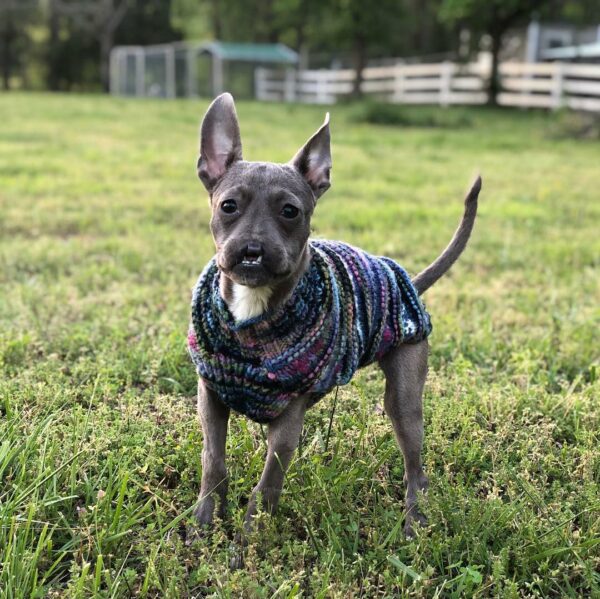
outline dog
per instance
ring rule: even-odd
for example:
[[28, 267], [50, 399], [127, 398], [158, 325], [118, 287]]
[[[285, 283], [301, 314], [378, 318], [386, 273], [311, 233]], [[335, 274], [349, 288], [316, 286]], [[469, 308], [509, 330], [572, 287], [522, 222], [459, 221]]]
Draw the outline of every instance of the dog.
[[[309, 241], [311, 216], [321, 195], [330, 187], [331, 158], [329, 117], [287, 164], [243, 161], [238, 121], [232, 96], [226, 93], [213, 100], [202, 122], [198, 175], [209, 194], [212, 213], [210, 226], [217, 253], [195, 286], [189, 345], [199, 373], [198, 411], [203, 433], [201, 490], [194, 512], [194, 533], [211, 526], [217, 506], [221, 517], [225, 511], [227, 488], [225, 453], [228, 422], [231, 408], [261, 422], [268, 422], [268, 447], [263, 474], [251, 494], [244, 521], [244, 531], [251, 530], [260, 502], [269, 514], [277, 509], [286, 470], [298, 445], [306, 410], [331, 387], [347, 382], [356, 368], [377, 360], [385, 376], [384, 411], [390, 419], [404, 458], [406, 493], [405, 535], [412, 536], [416, 525], [427, 522], [418, 507], [418, 497], [429, 485], [420, 460], [423, 438], [422, 395], [427, 372], [429, 319], [418, 297], [446, 273], [465, 248], [476, 217], [481, 178], [477, 178], [466, 197], [463, 217], [449, 245], [432, 264], [412, 279], [389, 259], [371, 257], [362, 251], [343, 244]], [[382, 292], [377, 285], [396, 298], [377, 303]], [[282, 362], [288, 350], [287, 343], [298, 349]], [[375, 287], [369, 296], [364, 288], [367, 284]]]

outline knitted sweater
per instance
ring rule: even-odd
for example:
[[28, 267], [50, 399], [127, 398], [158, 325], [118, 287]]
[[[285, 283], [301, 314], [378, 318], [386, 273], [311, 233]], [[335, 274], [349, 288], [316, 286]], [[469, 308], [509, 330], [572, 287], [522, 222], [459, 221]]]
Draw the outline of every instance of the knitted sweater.
[[312, 394], [313, 403], [336, 386], [348, 383], [357, 369], [379, 359], [394, 346], [424, 340], [431, 331], [430, 319], [407, 273], [390, 258], [373, 256], [361, 250], [339, 242], [310, 241], [311, 258], [309, 267], [295, 288], [289, 300], [277, 309], [245, 321], [236, 322], [220, 294], [218, 269], [213, 258], [205, 268], [193, 291], [192, 316], [188, 337], [189, 352], [199, 374], [226, 405], [258, 422], [269, 422], [284, 411], [290, 402], [301, 395]]

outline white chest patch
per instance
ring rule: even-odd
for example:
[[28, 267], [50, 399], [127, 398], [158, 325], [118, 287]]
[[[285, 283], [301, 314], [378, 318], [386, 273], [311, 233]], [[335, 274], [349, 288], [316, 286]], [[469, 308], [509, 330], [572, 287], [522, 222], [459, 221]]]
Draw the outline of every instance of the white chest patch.
[[233, 297], [229, 307], [236, 321], [239, 322], [253, 318], [263, 313], [266, 309], [273, 290], [268, 286], [253, 288], [233, 283]]

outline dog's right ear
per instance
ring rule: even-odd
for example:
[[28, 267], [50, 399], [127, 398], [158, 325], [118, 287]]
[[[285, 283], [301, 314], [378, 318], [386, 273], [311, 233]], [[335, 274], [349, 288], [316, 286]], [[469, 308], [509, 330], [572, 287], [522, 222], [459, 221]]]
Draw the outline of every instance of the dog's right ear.
[[198, 175], [208, 191], [212, 192], [218, 182], [233, 163], [242, 159], [242, 151], [240, 133], [233, 97], [228, 93], [223, 93], [214, 100], [207, 111], [202, 122], [201, 129], [200, 155], [197, 165]]

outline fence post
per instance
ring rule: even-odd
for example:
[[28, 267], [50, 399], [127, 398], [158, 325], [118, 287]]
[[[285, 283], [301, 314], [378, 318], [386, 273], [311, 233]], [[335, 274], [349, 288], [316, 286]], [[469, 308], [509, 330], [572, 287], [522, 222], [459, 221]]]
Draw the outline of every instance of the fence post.
[[294, 69], [289, 68], [285, 70], [284, 93], [284, 100], [287, 102], [292, 102], [296, 100], [296, 74]]
[[392, 103], [402, 103], [404, 99], [404, 83], [405, 79], [404, 74], [404, 68], [402, 63], [398, 62], [395, 66], [394, 73], [394, 80], [392, 98]]
[[327, 81], [328, 71], [322, 70], [317, 73], [317, 77], [316, 102], [320, 104], [326, 104], [330, 102], [327, 92]]
[[[489, 82], [490, 84], [492, 66], [489, 54], [480, 53], [477, 62], [473, 64], [482, 82], [484, 89], [485, 103], [489, 103]], [[499, 64], [499, 74], [501, 87], [502, 89], [502, 82], [503, 76], [501, 66]]]
[[166, 52], [165, 56], [166, 74], [166, 98], [176, 98], [176, 61], [175, 50], [173, 47], [169, 47]]
[[562, 107], [563, 101], [564, 73], [564, 65], [559, 62], [554, 63], [553, 84], [552, 94], [551, 92], [553, 109], [557, 110]]
[[109, 90], [111, 95], [119, 95], [119, 83], [117, 79], [119, 72], [119, 67], [118, 69], [119, 62], [120, 52], [117, 48], [113, 48], [110, 53], [109, 70]]
[[135, 80], [135, 95], [140, 97], [146, 95], [145, 83], [145, 53], [142, 47], [137, 47], [135, 53], [136, 57]]
[[440, 79], [440, 95], [439, 97], [441, 106], [446, 107], [451, 103], [451, 86], [453, 70], [453, 63], [447, 61], [441, 62]]
[[187, 96], [190, 97], [197, 97], [198, 93], [197, 84], [197, 48], [194, 46], [188, 48], [186, 52]]
[[265, 99], [264, 95], [264, 91], [266, 75], [264, 67], [256, 67], [254, 71], [254, 83], [255, 88], [254, 90], [256, 100], [262, 101]]
[[223, 62], [220, 56], [218, 56], [215, 54], [212, 59], [212, 91], [214, 96], [220, 95], [223, 91], [223, 84], [224, 80], [223, 75]]

